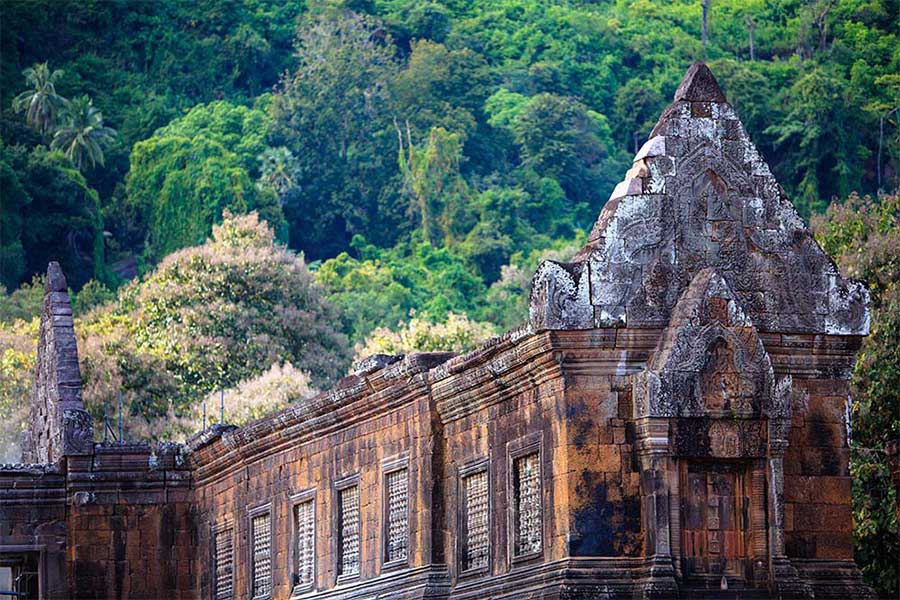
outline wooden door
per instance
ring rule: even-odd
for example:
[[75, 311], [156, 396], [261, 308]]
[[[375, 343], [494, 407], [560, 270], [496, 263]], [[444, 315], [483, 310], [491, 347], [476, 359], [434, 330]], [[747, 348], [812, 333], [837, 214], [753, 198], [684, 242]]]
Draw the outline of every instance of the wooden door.
[[681, 537], [683, 566], [685, 576], [699, 578], [744, 577], [747, 554], [747, 510], [749, 503], [745, 490], [745, 465], [738, 463], [716, 462], [690, 462], [682, 466], [682, 528]]

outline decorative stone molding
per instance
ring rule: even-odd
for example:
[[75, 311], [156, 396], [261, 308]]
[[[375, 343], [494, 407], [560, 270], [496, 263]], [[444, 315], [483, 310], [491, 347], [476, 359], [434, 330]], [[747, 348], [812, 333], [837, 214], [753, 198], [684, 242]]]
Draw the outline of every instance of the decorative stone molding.
[[367, 375], [384, 368], [403, 359], [404, 355], [375, 354], [366, 357], [353, 364], [351, 370], [351, 374], [358, 376], [362, 376]]

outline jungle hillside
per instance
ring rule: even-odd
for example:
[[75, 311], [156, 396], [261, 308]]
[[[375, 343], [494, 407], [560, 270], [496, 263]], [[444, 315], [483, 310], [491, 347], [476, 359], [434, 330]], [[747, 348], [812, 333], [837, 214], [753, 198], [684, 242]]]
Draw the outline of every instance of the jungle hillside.
[[898, 596], [897, 494], [891, 484], [885, 445], [900, 436], [900, 10], [897, 0], [614, 0], [549, 2], [537, 0], [157, 0], [0, 0], [0, 462], [16, 461], [32, 383], [43, 276], [49, 261], [59, 260], [72, 293], [86, 405], [97, 420], [120, 405], [128, 439], [183, 439], [200, 429], [203, 403], [224, 401], [229, 422], [240, 424], [329, 387], [359, 358], [373, 353], [468, 349], [525, 321], [531, 276], [540, 259], [567, 260], [579, 249], [613, 187], [623, 176], [693, 60], [706, 61], [787, 194], [844, 274], [868, 281], [874, 318], [854, 375], [852, 471], [857, 559], [868, 580], [884, 597]]

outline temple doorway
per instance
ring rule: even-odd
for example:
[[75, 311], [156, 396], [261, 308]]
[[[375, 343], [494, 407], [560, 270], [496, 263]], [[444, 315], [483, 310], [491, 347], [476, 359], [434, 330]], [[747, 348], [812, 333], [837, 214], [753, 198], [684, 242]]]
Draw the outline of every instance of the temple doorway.
[[681, 498], [682, 509], [681, 554], [684, 577], [697, 581], [705, 581], [708, 585], [718, 587], [723, 575], [729, 580], [744, 580], [747, 576], [749, 537], [749, 469], [747, 463], [736, 461], [698, 461], [682, 461], [680, 472], [682, 493]]

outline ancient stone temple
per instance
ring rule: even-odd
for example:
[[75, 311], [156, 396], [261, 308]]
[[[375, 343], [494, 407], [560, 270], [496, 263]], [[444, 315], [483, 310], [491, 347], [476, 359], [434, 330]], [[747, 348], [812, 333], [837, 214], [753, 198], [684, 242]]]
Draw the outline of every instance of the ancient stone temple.
[[707, 67], [695, 64], [600, 215], [586, 246], [571, 263], [543, 262], [534, 277], [529, 323], [467, 354], [430, 353], [371, 357], [329, 391], [240, 428], [216, 424], [183, 444], [99, 444], [81, 400], [79, 370], [65, 281], [52, 264], [44, 304], [26, 464], [0, 467], [0, 585], [14, 585], [26, 598], [361, 599], [863, 598], [871, 595], [853, 561], [848, 460], [848, 381], [862, 337], [868, 333], [867, 290], [843, 277], [818, 246], [753, 145]]

